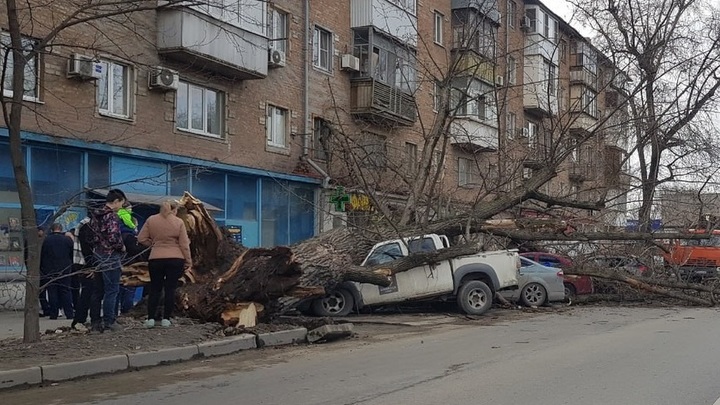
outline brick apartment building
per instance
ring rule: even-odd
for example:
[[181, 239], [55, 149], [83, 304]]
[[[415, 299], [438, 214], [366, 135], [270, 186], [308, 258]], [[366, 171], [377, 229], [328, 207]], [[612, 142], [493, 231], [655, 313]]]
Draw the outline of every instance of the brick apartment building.
[[[206, 6], [175, 6], [110, 18], [66, 29], [26, 69], [26, 105], [23, 128], [29, 173], [39, 213], [50, 213], [86, 189], [124, 188], [140, 202], [188, 191], [219, 210], [212, 211], [220, 224], [241, 228], [243, 241], [248, 247], [295, 243], [362, 213], [375, 212], [371, 202], [378, 202], [398, 213], [411, 204], [412, 215], [435, 216], [468, 208], [519, 184], [547, 160], [579, 141], [578, 152], [568, 153], [557, 177], [542, 190], [556, 196], [590, 200], [599, 195], [622, 195], [624, 151], [621, 114], [608, 115], [621, 98], [615, 70], [582, 36], [537, 0], [349, 0], [221, 0]], [[0, 226], [20, 213], [10, 161], [6, 129], [0, 127]], [[69, 9], [54, 1], [51, 7], [37, 7], [23, 13], [22, 28], [29, 44], [44, 36]], [[327, 200], [343, 185], [352, 197], [348, 212], [338, 212]], [[84, 215], [82, 205], [63, 216], [68, 227]], [[10, 92], [11, 72], [4, 80], [6, 97]], [[624, 204], [620, 196], [617, 212], [622, 213]]]

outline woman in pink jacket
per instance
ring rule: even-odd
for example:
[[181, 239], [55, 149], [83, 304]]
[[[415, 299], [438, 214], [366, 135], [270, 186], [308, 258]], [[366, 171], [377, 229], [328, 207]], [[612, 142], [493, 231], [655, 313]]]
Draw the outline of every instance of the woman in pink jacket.
[[151, 279], [148, 303], [148, 318], [145, 322], [145, 326], [149, 328], [154, 327], [160, 298], [164, 288], [165, 295], [163, 317], [160, 325], [168, 328], [171, 324], [170, 320], [175, 304], [175, 292], [179, 278], [182, 276], [184, 269], [192, 267], [190, 248], [190, 242], [184, 222], [176, 216], [178, 207], [178, 203], [174, 201], [165, 201], [160, 208], [160, 213], [149, 217], [138, 235], [138, 243], [151, 247], [148, 264]]

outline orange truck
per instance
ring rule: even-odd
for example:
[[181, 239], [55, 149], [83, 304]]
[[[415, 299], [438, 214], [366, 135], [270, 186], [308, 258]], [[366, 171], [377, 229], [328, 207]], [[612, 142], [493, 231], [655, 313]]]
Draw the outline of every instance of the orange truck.
[[[720, 230], [713, 230], [709, 238], [705, 239], [683, 239], [671, 240], [668, 249], [670, 251], [663, 254], [665, 264], [678, 272], [681, 279], [689, 281], [702, 281], [708, 278], [716, 277], [720, 268]], [[704, 229], [690, 229], [687, 233], [694, 234], [703, 234], [708, 232]]]

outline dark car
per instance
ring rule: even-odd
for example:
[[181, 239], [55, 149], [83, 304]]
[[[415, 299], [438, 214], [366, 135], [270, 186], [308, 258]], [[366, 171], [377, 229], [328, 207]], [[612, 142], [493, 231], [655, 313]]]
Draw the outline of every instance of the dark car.
[[642, 276], [647, 274], [650, 269], [647, 265], [638, 258], [634, 256], [594, 256], [589, 259], [589, 262], [599, 267], [619, 270], [623, 270], [635, 276]]
[[[578, 275], [564, 274], [565, 296], [569, 298], [577, 295], [592, 294], [594, 289], [591, 277]], [[519, 254], [522, 256], [546, 266], [567, 269], [572, 267], [573, 263], [571, 259], [564, 256], [542, 252], [526, 252]]]

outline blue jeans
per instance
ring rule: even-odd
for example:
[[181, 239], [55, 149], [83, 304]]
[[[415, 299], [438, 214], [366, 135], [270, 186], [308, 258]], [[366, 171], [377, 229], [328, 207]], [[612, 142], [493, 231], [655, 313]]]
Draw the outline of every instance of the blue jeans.
[[122, 270], [121, 263], [124, 255], [120, 253], [113, 253], [108, 255], [95, 253], [95, 257], [97, 266], [96, 269], [100, 274], [96, 274], [96, 276], [102, 275], [102, 282], [104, 292], [102, 306], [102, 316], [104, 325], [108, 326], [114, 324], [116, 320], [117, 314], [115, 310], [118, 296], [120, 279]]

